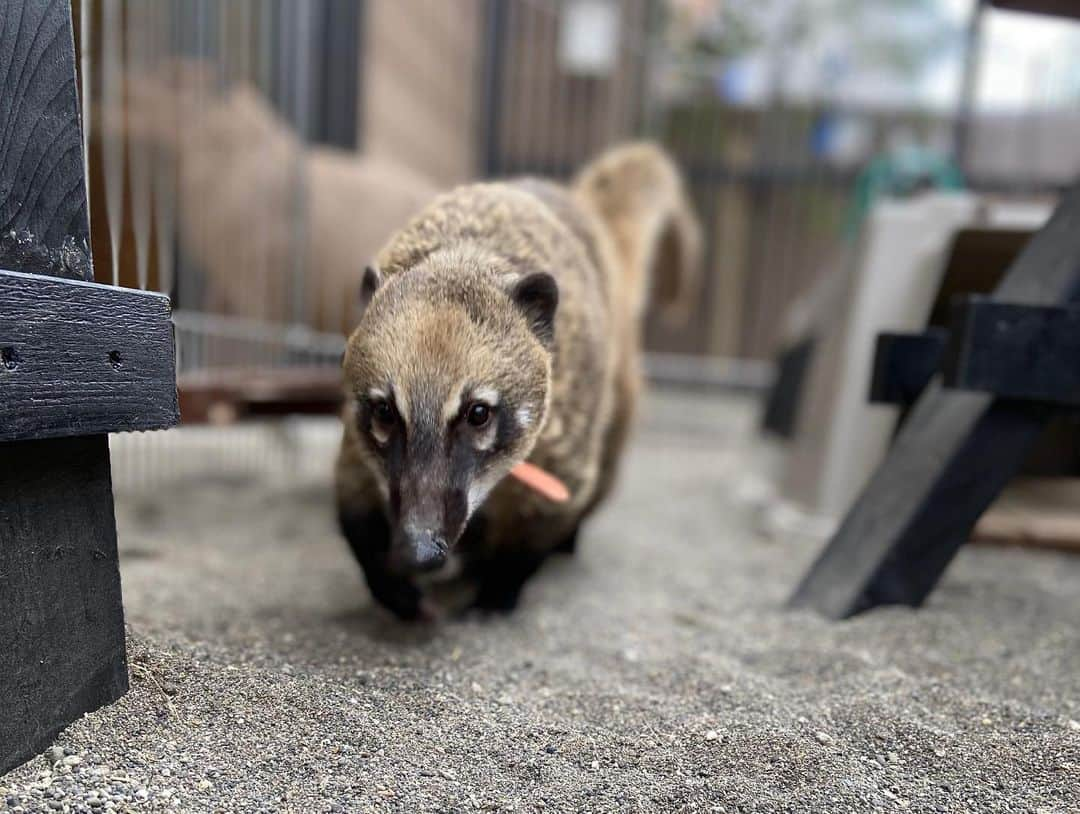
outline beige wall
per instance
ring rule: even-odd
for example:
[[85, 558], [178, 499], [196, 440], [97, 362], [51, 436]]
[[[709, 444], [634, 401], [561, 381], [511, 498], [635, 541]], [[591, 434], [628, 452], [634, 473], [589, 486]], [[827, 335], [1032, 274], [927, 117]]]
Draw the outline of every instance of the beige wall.
[[476, 147], [475, 130], [478, 105], [477, 74], [482, 57], [481, 22], [483, 6], [481, 0], [367, 0], [362, 65], [363, 96], [360, 129], [364, 150], [366, 154], [396, 159], [432, 178], [437, 184], [447, 186], [474, 176]]

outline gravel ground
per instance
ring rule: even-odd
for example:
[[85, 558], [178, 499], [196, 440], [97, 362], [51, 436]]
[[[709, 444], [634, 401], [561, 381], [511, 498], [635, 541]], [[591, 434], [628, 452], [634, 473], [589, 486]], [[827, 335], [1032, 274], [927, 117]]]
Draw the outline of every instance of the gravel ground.
[[745, 811], [1080, 812], [1080, 557], [977, 547], [963, 552], [925, 610], [884, 609], [838, 625], [781, 606], [820, 544], [764, 505], [768, 451], [754, 445], [754, 415], [745, 402], [655, 396], [651, 401], [617, 497], [588, 530], [577, 557], [554, 561], [528, 589], [521, 609], [511, 617], [472, 617], [431, 627], [402, 627], [373, 607], [334, 527], [324, 477], [293, 486], [210, 477], [118, 503], [133, 688], [123, 700], [72, 725], [48, 753], [0, 779], [0, 807], [16, 811], [395, 811]]

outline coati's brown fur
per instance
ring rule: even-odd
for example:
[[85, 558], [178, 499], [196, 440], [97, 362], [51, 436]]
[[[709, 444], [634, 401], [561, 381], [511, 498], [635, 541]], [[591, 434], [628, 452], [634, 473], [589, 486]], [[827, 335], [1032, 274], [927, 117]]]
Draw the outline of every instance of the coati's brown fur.
[[[337, 466], [337, 497], [341, 524], [377, 599], [404, 619], [430, 611], [414, 572], [443, 562], [448, 548], [464, 558], [466, 580], [475, 587], [475, 604], [489, 608], [512, 608], [525, 581], [553, 549], [572, 549], [578, 526], [610, 490], [638, 398], [641, 324], [654, 275], [657, 295], [672, 302], [692, 294], [700, 248], [699, 232], [682, 183], [670, 159], [657, 146], [641, 143], [616, 148], [592, 163], [568, 187], [533, 179], [466, 185], [436, 199], [388, 242], [365, 277], [366, 311], [349, 340], [343, 363], [346, 391], [343, 441]], [[505, 474], [525, 458], [564, 481], [572, 496], [567, 503], [552, 503]]]

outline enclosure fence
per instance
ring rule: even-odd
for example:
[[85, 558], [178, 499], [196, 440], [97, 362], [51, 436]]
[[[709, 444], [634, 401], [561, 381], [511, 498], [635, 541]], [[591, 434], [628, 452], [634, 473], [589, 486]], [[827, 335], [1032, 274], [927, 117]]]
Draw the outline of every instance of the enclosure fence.
[[[94, 254], [99, 280], [169, 293], [174, 302], [181, 393], [203, 392], [285, 370], [305, 384], [332, 379], [353, 314], [360, 269], [389, 233], [437, 190], [475, 178], [527, 174], [565, 178], [611, 143], [645, 136], [663, 142], [684, 168], [706, 236], [705, 274], [693, 311], [682, 325], [651, 320], [647, 333], [650, 372], [676, 381], [764, 387], [791, 306], [822, 277], [849, 262], [867, 204], [861, 185], [873, 160], [900, 137], [952, 159], [970, 187], [1000, 192], [1053, 195], [1080, 165], [1080, 150], [1055, 129], [1080, 111], [1053, 109], [1000, 113], [958, 104], [952, 109], [860, 103], [838, 97], [827, 83], [794, 94], [781, 82], [747, 99], [728, 91], [736, 30], [707, 29], [712, 48], [696, 48], [701, 31], [688, 33], [687, 8], [711, 6], [669, 0], [365, 0], [83, 0], [74, 2]], [[966, 127], [965, 155], [955, 155], [959, 125]]]

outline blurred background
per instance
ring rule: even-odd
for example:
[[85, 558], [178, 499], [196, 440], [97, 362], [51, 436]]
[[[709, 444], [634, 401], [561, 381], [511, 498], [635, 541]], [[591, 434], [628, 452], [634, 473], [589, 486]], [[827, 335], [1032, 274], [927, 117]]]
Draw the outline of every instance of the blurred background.
[[[117, 488], [135, 488], [183, 463], [162, 449], [179, 436], [206, 446], [190, 465], [265, 469], [271, 457], [293, 475], [307, 460], [328, 467], [335, 431], [326, 423], [326, 458], [297, 454], [295, 433], [319, 431], [280, 417], [334, 412], [341, 340], [351, 327], [359, 271], [392, 230], [436, 191], [471, 179], [526, 174], [565, 178], [609, 144], [638, 137], [659, 140], [679, 159], [707, 238], [704, 282], [693, 313], [680, 325], [653, 321], [647, 333], [648, 371], [656, 382], [697, 389], [765, 393], [776, 379], [776, 361], [816, 346], [816, 371], [803, 371], [805, 410], [778, 423], [790, 449], [784, 489], [807, 507], [833, 517], [845, 508], [888, 443], [897, 414], [864, 403], [873, 333], [888, 327], [922, 329], [966, 268], [965, 290], [987, 290], [1080, 167], [1080, 24], [1016, 9], [1055, 6], [1052, 0], [459, 0], [84, 0], [74, 3], [85, 114], [94, 256], [97, 280], [170, 293], [177, 323], [183, 427], [179, 432], [113, 439]], [[894, 262], [901, 246], [912, 258], [908, 268]]]

